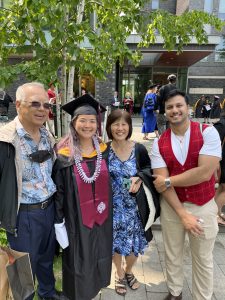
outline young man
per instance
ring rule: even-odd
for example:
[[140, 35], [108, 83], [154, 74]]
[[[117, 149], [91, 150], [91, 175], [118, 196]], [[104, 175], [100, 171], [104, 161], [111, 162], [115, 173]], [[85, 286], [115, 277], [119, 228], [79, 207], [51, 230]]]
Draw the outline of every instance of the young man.
[[185, 234], [188, 233], [192, 257], [193, 280], [192, 289], [192, 296], [194, 300], [210, 300], [213, 292], [213, 257], [212, 253], [216, 236], [218, 231], [217, 218], [217, 213], [218, 209], [214, 200], [215, 190], [215, 183], [214, 174], [221, 157], [221, 148], [219, 135], [214, 127], [204, 124], [202, 129], [199, 123], [190, 121], [188, 115], [188, 99], [184, 92], [176, 90], [172, 90], [165, 101], [165, 113], [171, 127], [165, 131], [160, 138], [155, 140], [153, 146], [151, 156], [152, 167], [156, 178], [154, 182], [156, 189], [162, 194], [161, 205], [161, 221], [164, 244], [165, 247], [167, 282], [169, 290], [169, 294], [165, 299], [167, 300], [182, 299], [183, 275], [183, 258]]
[[[18, 116], [11, 122], [0, 129], [0, 207], [1, 227], [5, 228], [7, 232], [7, 237], [11, 248], [20, 251], [30, 253], [31, 264], [33, 275], [37, 277], [38, 283], [38, 295], [41, 300], [47, 299], [51, 300], [63, 299], [56, 292], [54, 287], [55, 283], [53, 272], [53, 260], [55, 248], [54, 211], [53, 195], [56, 191], [56, 187], [51, 178], [52, 169], [54, 157], [53, 150], [54, 142], [46, 129], [43, 125], [47, 120], [50, 106], [47, 92], [42, 84], [35, 82], [24, 84], [17, 89], [16, 96], [16, 105]], [[33, 299], [33, 295], [26, 299]]]

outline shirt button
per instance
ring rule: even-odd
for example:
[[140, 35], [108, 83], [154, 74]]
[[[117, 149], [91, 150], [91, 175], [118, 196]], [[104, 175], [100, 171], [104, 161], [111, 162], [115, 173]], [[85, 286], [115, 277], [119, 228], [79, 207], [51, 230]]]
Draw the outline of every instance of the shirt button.
[[186, 194], [186, 198], [189, 198], [188, 194], [187, 196]]
[[185, 190], [186, 191], [187, 191], [186, 187]]

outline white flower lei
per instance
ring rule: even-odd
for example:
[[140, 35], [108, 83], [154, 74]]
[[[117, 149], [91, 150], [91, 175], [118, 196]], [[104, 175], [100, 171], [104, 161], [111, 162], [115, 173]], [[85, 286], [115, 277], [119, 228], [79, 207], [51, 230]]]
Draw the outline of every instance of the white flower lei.
[[97, 136], [93, 136], [93, 140], [94, 146], [96, 150], [97, 154], [97, 158], [96, 165], [94, 173], [91, 177], [88, 177], [85, 173], [82, 167], [81, 161], [82, 159], [79, 154], [75, 154], [74, 157], [75, 163], [79, 174], [82, 180], [86, 183], [93, 183], [98, 177], [100, 173], [101, 167], [102, 158], [102, 154], [100, 150], [100, 147]]

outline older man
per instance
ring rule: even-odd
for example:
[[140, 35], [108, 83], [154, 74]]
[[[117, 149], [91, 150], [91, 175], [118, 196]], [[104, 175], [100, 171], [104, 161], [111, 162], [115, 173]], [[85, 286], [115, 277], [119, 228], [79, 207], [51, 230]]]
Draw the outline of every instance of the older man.
[[[53, 261], [55, 245], [54, 218], [54, 209], [53, 198], [56, 188], [51, 178], [52, 167], [54, 158], [53, 149], [54, 141], [46, 129], [43, 125], [47, 120], [50, 106], [47, 92], [42, 84], [35, 82], [24, 84], [17, 89], [16, 96], [16, 105], [18, 116], [11, 122], [1, 128], [0, 133], [0, 214], [1, 227], [5, 228], [7, 232], [8, 241], [11, 247], [16, 250], [30, 253], [31, 264], [33, 275], [38, 279], [38, 293], [39, 299], [61, 299], [60, 295], [57, 294], [54, 287], [55, 283], [53, 272]], [[32, 296], [26, 299], [33, 299], [33, 294]]]
[[182, 299], [183, 278], [183, 260], [185, 235], [188, 233], [192, 257], [192, 277], [193, 281], [192, 288], [192, 299], [197, 300], [211, 300], [213, 291], [213, 255], [212, 255], [215, 239], [218, 231], [217, 218], [217, 213], [218, 209], [214, 200], [215, 190], [215, 181], [214, 174], [221, 157], [221, 148], [219, 135], [214, 127], [206, 125], [201, 126], [198, 122], [193, 122], [189, 120], [188, 99], [184, 92], [176, 90], [172, 90], [165, 101], [165, 110], [166, 116], [170, 124], [170, 128], [165, 131], [161, 136], [159, 140], [156, 139], [153, 145], [151, 158], [152, 166], [156, 178], [154, 182], [156, 189], [162, 193], [161, 206], [161, 222], [166, 258], [166, 264], [167, 282], [170, 294], [164, 300], [178, 300]]

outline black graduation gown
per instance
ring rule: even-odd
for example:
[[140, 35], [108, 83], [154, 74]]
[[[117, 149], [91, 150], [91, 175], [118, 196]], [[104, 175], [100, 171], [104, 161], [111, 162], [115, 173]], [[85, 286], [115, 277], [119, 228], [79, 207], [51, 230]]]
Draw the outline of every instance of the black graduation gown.
[[220, 183], [225, 183], [225, 144], [224, 146], [223, 142], [225, 138], [225, 116], [221, 116], [219, 121], [214, 124], [214, 126], [217, 130], [220, 136], [222, 147], [222, 158], [220, 162], [221, 172]]
[[[55, 197], [56, 214], [57, 218], [56, 223], [61, 223], [64, 217], [66, 225], [69, 241], [69, 246], [63, 252], [62, 266], [63, 288], [64, 294], [71, 300], [89, 300], [95, 297], [102, 287], [107, 287], [110, 283], [112, 260], [112, 202], [111, 185], [109, 181], [109, 214], [108, 219], [100, 226], [95, 224], [91, 230], [83, 225], [79, 201], [79, 197], [75, 177], [73, 171], [73, 165], [67, 162], [64, 156], [59, 156], [54, 167], [53, 177], [57, 186], [57, 190]], [[87, 159], [89, 169], [92, 175], [94, 168], [93, 159]], [[107, 150], [102, 154], [104, 159], [107, 155]]]

